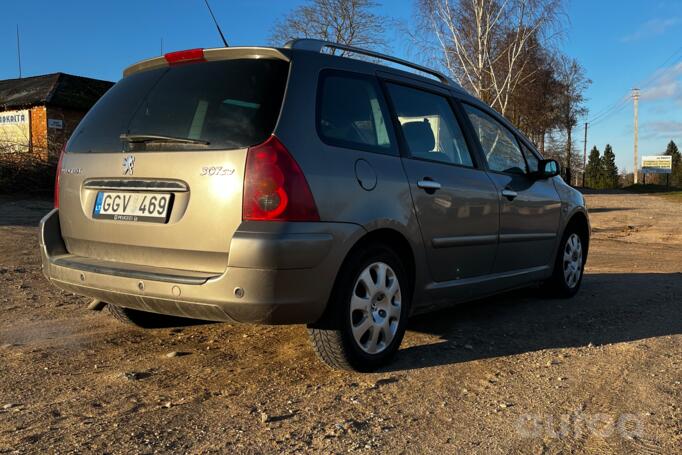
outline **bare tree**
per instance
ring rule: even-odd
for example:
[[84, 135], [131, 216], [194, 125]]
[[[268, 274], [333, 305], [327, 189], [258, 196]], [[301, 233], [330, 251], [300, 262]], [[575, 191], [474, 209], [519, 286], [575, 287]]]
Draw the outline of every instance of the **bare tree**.
[[567, 165], [567, 148], [568, 144], [566, 132], [560, 128], [556, 128], [547, 132], [546, 136], [545, 149], [543, 155], [546, 158], [554, 159], [561, 163], [562, 174], [566, 179], [566, 169], [570, 167], [571, 179], [574, 180], [574, 176], [579, 175], [583, 168], [583, 152], [582, 147], [580, 147], [572, 140], [573, 146], [570, 155], [570, 166]]
[[[384, 35], [390, 19], [372, 12], [379, 5], [371, 0], [311, 0], [306, 4], [293, 9], [283, 20], [277, 22], [273, 28], [270, 40], [274, 45], [280, 45], [291, 39], [298, 38], [313, 38], [366, 48], [384, 48], [386, 44]], [[346, 51], [339, 54], [345, 55]]]
[[434, 32], [445, 66], [460, 83], [503, 114], [508, 110], [515, 89], [535, 73], [527, 67], [531, 56], [528, 50], [550, 39], [559, 31], [563, 0], [417, 0], [418, 10], [422, 27], [429, 28]]
[[584, 92], [591, 82], [585, 75], [584, 70], [580, 64], [575, 60], [564, 56], [560, 56], [557, 62], [557, 79], [561, 86], [558, 101], [558, 107], [559, 125], [566, 138], [564, 166], [566, 183], [572, 184], [572, 168], [575, 163], [572, 163], [573, 147], [572, 132], [576, 125], [579, 118], [585, 116], [588, 112], [584, 104], [586, 100], [583, 95]]
[[544, 153], [545, 137], [548, 132], [558, 127], [558, 103], [562, 87], [556, 76], [556, 67], [557, 57], [550, 51], [539, 45], [533, 45], [528, 48], [527, 64], [524, 69], [523, 84], [519, 84], [513, 92], [506, 115], [512, 122], [524, 131], [529, 138], [535, 142], [542, 153]]

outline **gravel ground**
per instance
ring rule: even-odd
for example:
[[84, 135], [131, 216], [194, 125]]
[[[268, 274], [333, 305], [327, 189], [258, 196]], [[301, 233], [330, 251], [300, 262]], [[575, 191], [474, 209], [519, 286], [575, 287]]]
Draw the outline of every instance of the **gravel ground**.
[[297, 453], [301, 452], [414, 453], [442, 452], [455, 453], [682, 453], [682, 204], [651, 195], [599, 194], [587, 196], [594, 230], [587, 272], [581, 292], [571, 300], [547, 300], [532, 288], [412, 319], [398, 358], [390, 368], [375, 374], [353, 374], [328, 370], [315, 359], [302, 326], [283, 327], [218, 324], [143, 331], [117, 323], [105, 312], [86, 311], [87, 300], [52, 288], [40, 273], [36, 223], [50, 207], [49, 200], [0, 198], [0, 453], [51, 453], [76, 452], [125, 453], [188, 452]]

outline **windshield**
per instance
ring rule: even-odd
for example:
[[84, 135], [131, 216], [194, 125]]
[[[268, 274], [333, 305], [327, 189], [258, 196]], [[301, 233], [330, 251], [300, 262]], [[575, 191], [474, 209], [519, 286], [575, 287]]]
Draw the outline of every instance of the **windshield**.
[[[104, 95], [80, 123], [68, 144], [67, 151], [75, 153], [168, 150], [195, 150], [244, 148], [264, 141], [273, 131], [279, 112], [286, 83], [288, 64], [284, 61], [264, 59], [237, 59], [183, 65], [141, 72], [122, 79]], [[134, 141], [125, 139], [144, 136], [147, 140]], [[171, 141], [162, 138], [184, 139]]]

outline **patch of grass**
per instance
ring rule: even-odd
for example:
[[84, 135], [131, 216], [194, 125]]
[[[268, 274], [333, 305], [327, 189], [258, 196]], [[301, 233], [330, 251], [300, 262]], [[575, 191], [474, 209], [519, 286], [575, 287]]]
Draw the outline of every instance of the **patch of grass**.
[[638, 184], [622, 188], [626, 191], [639, 194], [657, 194], [668, 200], [676, 202], [682, 202], [682, 189], [674, 187], [666, 187], [665, 185], [645, 184]]
[[676, 192], [665, 193], [660, 196], [664, 197], [666, 199], [676, 202], [682, 203], [682, 191], [674, 191]]
[[635, 185], [631, 185], [623, 188], [624, 190], [635, 193], [666, 193], [682, 191], [682, 189], [670, 186], [669, 188], [664, 185], [650, 184], [637, 184]]

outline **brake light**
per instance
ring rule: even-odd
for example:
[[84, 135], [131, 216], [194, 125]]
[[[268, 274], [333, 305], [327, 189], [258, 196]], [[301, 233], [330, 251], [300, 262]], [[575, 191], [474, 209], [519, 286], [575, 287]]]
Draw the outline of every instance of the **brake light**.
[[273, 135], [263, 143], [249, 148], [247, 155], [243, 197], [243, 220], [290, 221], [319, 221], [319, 215], [311, 191], [303, 173], [296, 162], [276, 136]]
[[60, 176], [62, 167], [62, 163], [65, 151], [65, 145], [61, 151], [57, 165], [55, 178], [54, 193], [54, 208], [59, 208], [60, 202]]
[[164, 57], [170, 66], [181, 64], [196, 62], [202, 62], [206, 61], [204, 55], [202, 48], [193, 49], [178, 51], [165, 54]]

